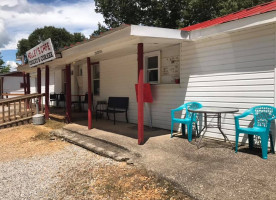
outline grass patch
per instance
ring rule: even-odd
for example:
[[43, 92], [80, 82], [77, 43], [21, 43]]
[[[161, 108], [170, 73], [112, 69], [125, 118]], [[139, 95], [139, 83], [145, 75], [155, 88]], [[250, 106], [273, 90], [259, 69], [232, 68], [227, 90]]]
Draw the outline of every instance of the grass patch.
[[50, 133], [49, 132], [41, 131], [42, 132], [37, 132], [39, 133], [30, 139], [33, 141], [46, 140], [50, 140]]
[[46, 127], [53, 129], [61, 129], [65, 124], [65, 123], [53, 120], [47, 120], [45, 124], [43, 125]]
[[96, 168], [93, 166], [87, 166], [83, 168], [73, 169], [69, 170], [64, 177], [63, 184], [61, 184], [64, 189], [63, 197], [70, 196], [76, 199], [138, 199], [140, 200], [149, 199], [187, 200], [191, 200], [191, 198], [174, 187], [174, 185], [166, 180], [160, 179], [144, 170], [133, 166], [129, 166], [124, 164], [101, 166]]

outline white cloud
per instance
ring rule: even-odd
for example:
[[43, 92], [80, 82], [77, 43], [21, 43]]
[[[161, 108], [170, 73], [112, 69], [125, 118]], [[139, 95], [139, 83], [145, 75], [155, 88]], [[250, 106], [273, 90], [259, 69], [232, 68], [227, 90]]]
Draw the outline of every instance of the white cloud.
[[[2, 50], [11, 49], [16, 49], [16, 45], [18, 41], [23, 38], [27, 38], [29, 34], [37, 28], [41, 28], [45, 26], [50, 26], [61, 27], [66, 29], [71, 32], [82, 32], [87, 38], [97, 27], [97, 22], [103, 22], [103, 18], [101, 14], [98, 14], [94, 12], [95, 6], [94, 1], [90, 0], [78, 1], [74, 4], [70, 3], [64, 4], [61, 3], [53, 5], [51, 4], [46, 5], [41, 3], [39, 4], [30, 3], [26, 0], [1, 0], [0, 3], [0, 49], [2, 43]], [[5, 28], [2, 28], [4, 30], [3, 35], [7, 36], [7, 35], [11, 38], [2, 39], [2, 34], [1, 29], [1, 25]], [[5, 43], [1, 42], [1, 40], [8, 42]], [[1, 23], [1, 18], [3, 22]]]
[[9, 42], [11, 41], [11, 38], [9, 36], [8, 32], [7, 32], [5, 27], [4, 20], [0, 19], [0, 48], [2, 48], [6, 45], [10, 43]]
[[8, 61], [5, 63], [7, 67], [9, 65], [11, 67], [11, 71], [16, 71], [17, 69], [17, 63], [14, 61]]

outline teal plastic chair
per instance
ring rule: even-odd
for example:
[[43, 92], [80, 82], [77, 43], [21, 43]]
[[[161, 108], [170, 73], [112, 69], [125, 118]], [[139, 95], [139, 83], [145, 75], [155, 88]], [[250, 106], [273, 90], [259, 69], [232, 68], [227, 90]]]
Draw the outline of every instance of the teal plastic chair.
[[[197, 133], [198, 135], [197, 119], [197, 115], [195, 112], [193, 115], [193, 119], [192, 117], [192, 113], [189, 112], [188, 109], [197, 109], [202, 108], [202, 105], [200, 103], [196, 102], [188, 102], [190, 103], [186, 103], [175, 109], [172, 109], [171, 112], [171, 139], [173, 136], [173, 131], [174, 123], [181, 123], [182, 125], [182, 134], [184, 137], [185, 133], [185, 125], [187, 125], [188, 139], [189, 142], [193, 141], [192, 140], [192, 132], [193, 124], [197, 125], [196, 126]], [[185, 108], [186, 110], [186, 114], [185, 118], [175, 118], [175, 112], [184, 110]]]
[[[273, 140], [272, 136], [270, 132], [271, 121], [276, 119], [276, 108], [271, 106], [264, 105], [260, 105], [252, 108], [246, 111], [242, 114], [238, 116], [235, 116], [236, 138], [236, 142], [235, 151], [237, 154], [238, 148], [238, 144], [239, 134], [241, 133], [248, 134], [249, 142], [249, 148], [252, 149], [254, 141], [253, 136], [255, 135], [260, 136], [261, 140], [262, 156], [263, 159], [267, 159], [268, 140], [270, 136], [270, 141], [271, 149], [272, 153], [275, 153], [274, 148]], [[247, 116], [249, 115], [253, 115], [254, 117], [254, 126], [251, 128], [245, 127], [247, 128], [240, 127], [239, 123], [239, 119]]]

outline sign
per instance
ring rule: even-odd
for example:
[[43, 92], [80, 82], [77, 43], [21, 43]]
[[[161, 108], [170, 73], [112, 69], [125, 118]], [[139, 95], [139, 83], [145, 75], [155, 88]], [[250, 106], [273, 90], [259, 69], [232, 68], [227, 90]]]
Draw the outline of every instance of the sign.
[[[151, 103], [153, 102], [152, 94], [150, 84], [148, 83], [144, 83], [143, 87], [144, 86], [143, 92], [144, 90], [143, 98], [144, 96], [144, 102]], [[135, 84], [136, 95], [136, 99], [138, 103], [138, 84]]]
[[55, 55], [55, 54], [51, 40], [51, 38], [48, 39], [42, 42], [38, 45], [26, 52], [28, 60], [28, 63], [30, 67], [33, 67], [42, 63], [44, 63], [48, 61], [50, 61], [56, 58]]

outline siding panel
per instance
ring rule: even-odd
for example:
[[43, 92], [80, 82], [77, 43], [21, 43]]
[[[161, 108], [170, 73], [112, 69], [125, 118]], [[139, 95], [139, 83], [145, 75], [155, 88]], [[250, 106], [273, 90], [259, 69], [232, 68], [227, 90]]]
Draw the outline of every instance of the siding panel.
[[[234, 107], [239, 108], [241, 113], [250, 108], [257, 105], [264, 104], [274, 106], [274, 76], [275, 54], [275, 25], [266, 26], [257, 28], [252, 31], [242, 31], [218, 37], [191, 43], [183, 43], [181, 46], [181, 86], [186, 92], [184, 96], [185, 102], [194, 101], [199, 101], [205, 106]], [[222, 126], [229, 138], [234, 141], [235, 131], [235, 126], [233, 114], [223, 115]], [[222, 138], [217, 129], [210, 129], [206, 134], [210, 137], [217, 137]], [[247, 126], [252, 119], [248, 118], [240, 121], [241, 125]], [[177, 94], [175, 98], [181, 100], [181, 95]], [[216, 119], [210, 120], [209, 123], [216, 123]], [[242, 136], [243, 141], [247, 139]], [[166, 102], [166, 97], [162, 100]], [[173, 95], [173, 93], [168, 94]]]

